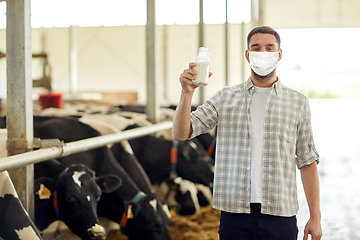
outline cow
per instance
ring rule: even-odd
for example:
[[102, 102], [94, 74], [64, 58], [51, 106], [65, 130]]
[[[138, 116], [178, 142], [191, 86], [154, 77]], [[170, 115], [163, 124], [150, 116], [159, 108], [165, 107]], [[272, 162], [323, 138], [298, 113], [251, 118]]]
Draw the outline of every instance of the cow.
[[130, 145], [126, 139], [124, 141], [114, 144], [111, 149], [116, 157], [116, 158], [120, 164], [139, 187], [143, 192], [149, 195], [153, 195], [157, 200], [157, 208], [161, 208], [165, 211], [159, 211], [159, 215], [160, 213], [168, 226], [171, 222], [171, 215], [169, 211], [168, 206], [164, 203], [158, 198], [157, 199], [156, 193], [147, 174], [141, 165], [136, 158], [132, 150]]
[[[134, 155], [134, 154], [128, 141], [123, 139], [120, 143], [115, 143], [112, 147], [112, 152], [116, 155], [116, 159], [135, 183], [145, 194], [150, 195], [154, 195], [157, 197], [152, 185], [151, 182], [143, 168]], [[98, 131], [103, 135], [120, 132], [120, 131], [125, 129], [128, 125], [132, 125], [133, 121], [124, 118], [117, 115], [107, 115], [96, 114], [92, 115], [86, 115], [78, 120], [90, 126]], [[166, 204], [163, 203], [157, 198], [157, 208], [163, 208], [164, 212], [159, 211], [159, 214], [165, 214], [162, 219], [168, 220], [166, 224], [171, 224], [171, 215], [168, 208]]]
[[[26, 211], [23, 207], [19, 199], [9, 175], [7, 171], [2, 171], [4, 172], [0, 172], [0, 217], [0, 239], [6, 239], [37, 240], [42, 239], [33, 222]], [[7, 135], [7, 129], [0, 129], [0, 158], [7, 157], [6, 143]]]
[[121, 179], [115, 175], [106, 175], [95, 177], [95, 173], [83, 164], [73, 164], [67, 167], [63, 165], [55, 159], [52, 159], [47, 161], [35, 164], [34, 168], [35, 176], [35, 223], [39, 230], [43, 230], [48, 227], [51, 223], [57, 220], [63, 221], [71, 231], [84, 240], [104, 239], [105, 234], [105, 230], [99, 223], [97, 215], [97, 204], [100, 199], [102, 193], [110, 193], [120, 187], [121, 183]]
[[23, 207], [17, 195], [7, 171], [2, 171], [4, 172], [0, 172], [0, 222], [0, 239], [6, 239], [34, 240], [38, 240], [42, 239], [34, 224], [30, 218], [28, 214]]
[[[112, 192], [103, 194], [98, 204], [98, 216], [102, 216], [121, 224], [124, 235], [127, 235], [129, 240], [137, 239], [152, 240], [170, 240], [171, 236], [168, 227], [168, 220], [163, 218], [164, 214], [162, 208], [158, 208], [157, 200], [155, 195], [147, 194], [141, 190], [117, 161], [109, 148], [106, 146], [60, 158], [59, 161], [66, 166], [76, 163], [80, 163], [86, 165], [95, 172], [97, 176], [101, 176], [105, 174], [113, 174], [118, 176], [122, 179], [122, 184], [119, 188]], [[70, 142], [88, 138], [100, 136], [100, 133], [88, 125], [81, 122], [76, 118], [56, 118], [44, 122], [36, 132], [41, 139], [46, 139], [57, 138], [65, 142]]]

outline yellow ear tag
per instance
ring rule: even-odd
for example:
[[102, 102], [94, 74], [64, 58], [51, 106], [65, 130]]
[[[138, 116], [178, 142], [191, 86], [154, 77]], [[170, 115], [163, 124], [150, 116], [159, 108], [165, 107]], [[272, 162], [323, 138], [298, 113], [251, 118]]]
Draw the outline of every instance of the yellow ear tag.
[[130, 205], [128, 206], [127, 215], [128, 220], [129, 219], [133, 218], [132, 205]]
[[38, 192], [35, 192], [40, 196], [38, 197], [42, 200], [45, 199], [49, 199], [51, 195], [51, 191], [42, 184], [40, 184], [40, 188]]
[[189, 151], [185, 150], [184, 152], [183, 150], [183, 155], [187, 161], [190, 161], [191, 160]]

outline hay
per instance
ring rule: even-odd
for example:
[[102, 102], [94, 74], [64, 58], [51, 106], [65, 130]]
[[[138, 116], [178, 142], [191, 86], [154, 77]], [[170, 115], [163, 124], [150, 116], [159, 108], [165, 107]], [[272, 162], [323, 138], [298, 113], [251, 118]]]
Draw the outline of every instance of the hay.
[[173, 216], [173, 220], [170, 226], [170, 231], [172, 236], [174, 240], [217, 240], [219, 239], [217, 231], [218, 231], [219, 221], [220, 215], [220, 211], [216, 210], [211, 207], [201, 207], [201, 213], [190, 216], [183, 216], [177, 215]]
[[[183, 216], [175, 214], [173, 217], [172, 222], [169, 228], [172, 236], [173, 240], [219, 240], [218, 233], [217, 234], [219, 223], [220, 211], [216, 210], [211, 207], [202, 207], [200, 213], [195, 215], [187, 216]], [[120, 231], [112, 231], [107, 235], [107, 240], [127, 240], [127, 237], [121, 234]]]

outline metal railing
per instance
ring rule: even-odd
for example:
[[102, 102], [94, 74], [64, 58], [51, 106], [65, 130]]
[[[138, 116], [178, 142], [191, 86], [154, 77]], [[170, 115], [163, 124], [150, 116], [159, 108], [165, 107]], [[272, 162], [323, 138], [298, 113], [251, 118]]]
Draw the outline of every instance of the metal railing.
[[96, 137], [63, 144], [63, 146], [59, 147], [51, 147], [20, 154], [7, 157], [3, 158], [0, 158], [0, 172], [6, 170], [19, 167], [37, 163], [48, 160], [54, 158], [58, 158], [85, 151], [104, 146], [108, 144], [119, 142], [123, 140], [127, 140], [136, 138], [158, 132], [159, 131], [171, 129], [173, 124], [171, 121], [167, 121], [149, 126], [128, 130], [118, 133], [109, 134]]

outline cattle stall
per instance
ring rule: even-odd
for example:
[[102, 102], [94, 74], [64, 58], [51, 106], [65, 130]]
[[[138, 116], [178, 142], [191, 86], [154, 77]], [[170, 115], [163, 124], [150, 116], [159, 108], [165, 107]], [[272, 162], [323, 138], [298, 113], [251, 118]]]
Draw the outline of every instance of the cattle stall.
[[33, 151], [21, 154], [14, 155], [9, 157], [5, 157], [0, 159], [0, 172], [8, 170], [14, 168], [42, 162], [42, 161], [46, 161], [54, 158], [58, 158], [100, 147], [110, 143], [114, 143], [122, 140], [134, 138], [170, 128], [172, 127], [172, 122], [164, 122], [162, 123], [156, 124], [146, 127], [139, 128], [126, 131], [121, 133], [109, 134], [105, 136], [101, 136], [91, 139], [86, 139], [78, 141], [65, 144], [60, 142], [56, 141], [58, 146], [54, 146], [54, 141], [50, 140], [50, 145], [46, 146], [48, 141], [42, 142], [46, 145], [42, 145], [41, 140], [39, 147], [43, 147], [43, 149]]
[[[65, 144], [57, 141], [58, 146], [47, 147], [46, 145], [47, 141], [39, 143], [43, 149], [37, 150], [0, 159], [0, 171], [27, 164], [35, 163], [49, 159], [72, 154], [111, 143], [115, 143], [124, 139], [131, 139], [171, 128], [172, 126], [172, 122], [162, 122], [162, 123], [151, 125], [147, 127], [143, 127], [125, 131], [121, 133], [114, 134], [110, 134], [92, 139], [87, 139], [75, 142]], [[217, 239], [217, 232], [219, 212], [209, 207], [201, 208], [201, 213], [191, 216], [181, 216], [176, 214], [172, 214], [173, 219], [169, 229], [174, 239], [202, 239], [198, 236], [204, 236], [204, 239]], [[119, 230], [115, 230], [110, 232], [107, 239], [128, 239]]]

